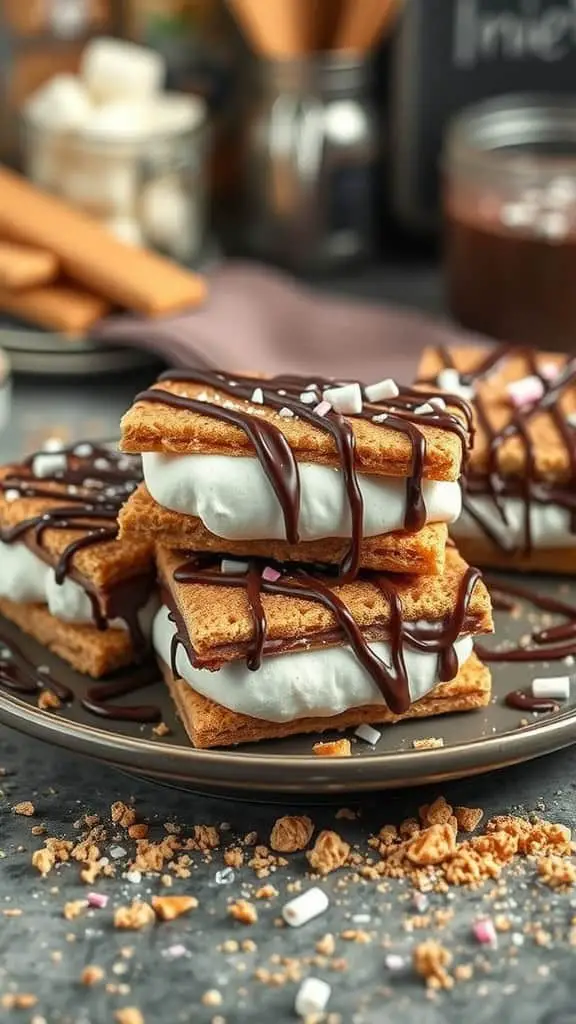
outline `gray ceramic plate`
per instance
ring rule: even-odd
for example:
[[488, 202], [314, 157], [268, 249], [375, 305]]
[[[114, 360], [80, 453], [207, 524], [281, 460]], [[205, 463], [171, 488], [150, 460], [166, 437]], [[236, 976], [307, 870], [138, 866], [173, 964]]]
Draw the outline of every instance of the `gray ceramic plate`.
[[[38, 710], [34, 697], [23, 698], [0, 688], [0, 720], [30, 735], [100, 760], [136, 775], [188, 790], [243, 794], [248, 799], [272, 799], [291, 793], [314, 798], [434, 782], [486, 772], [551, 752], [576, 741], [576, 693], [558, 714], [529, 717], [529, 725], [519, 726], [524, 714], [506, 707], [502, 699], [509, 690], [527, 685], [533, 675], [559, 675], [569, 671], [560, 664], [493, 665], [493, 702], [481, 711], [397, 724], [383, 729], [382, 738], [374, 749], [357, 739], [353, 741], [353, 758], [327, 759], [311, 756], [313, 736], [273, 741], [221, 751], [193, 750], [175, 716], [170, 698], [158, 679], [123, 703], [158, 704], [172, 734], [161, 739], [154, 737], [151, 726], [98, 719], [82, 709], [78, 700], [57, 713]], [[53, 666], [59, 677], [81, 698], [89, 684], [85, 677], [63, 667], [60, 660], [4, 622], [2, 628], [10, 631], [38, 663]], [[504, 613], [496, 615], [498, 640], [517, 637], [529, 631], [529, 607], [518, 620]], [[525, 582], [542, 592], [576, 598], [576, 587], [553, 578]], [[431, 750], [413, 750], [413, 740], [430, 736], [443, 737], [445, 747]]]

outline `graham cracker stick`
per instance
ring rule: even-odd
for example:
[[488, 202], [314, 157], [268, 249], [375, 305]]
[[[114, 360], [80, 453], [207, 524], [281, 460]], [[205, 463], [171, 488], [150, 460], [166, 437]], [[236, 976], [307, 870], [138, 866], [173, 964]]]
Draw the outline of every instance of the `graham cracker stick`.
[[11, 290], [34, 287], [46, 284], [54, 279], [58, 271], [58, 262], [56, 256], [50, 252], [6, 241], [0, 241], [0, 288]]
[[110, 306], [104, 299], [78, 288], [66, 285], [46, 285], [48, 286], [18, 291], [0, 290], [0, 309], [18, 316], [25, 320], [48, 329], [57, 330], [70, 337], [80, 336], [85, 333], [110, 310]]
[[55, 197], [42, 192], [23, 178], [3, 168], [0, 172], [0, 233], [12, 239], [47, 249], [58, 257], [64, 273], [114, 304], [152, 316], [161, 315], [199, 304], [205, 296], [205, 283], [201, 277], [145, 249], [124, 245], [94, 220]]

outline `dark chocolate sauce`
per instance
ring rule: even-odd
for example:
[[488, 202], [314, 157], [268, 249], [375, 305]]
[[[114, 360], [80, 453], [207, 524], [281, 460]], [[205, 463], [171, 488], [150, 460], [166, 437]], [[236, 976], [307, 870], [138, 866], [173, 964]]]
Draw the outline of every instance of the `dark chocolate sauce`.
[[[363, 531], [363, 501], [357, 474], [353, 420], [361, 419], [373, 422], [375, 417], [386, 414], [385, 427], [402, 433], [410, 442], [412, 453], [410, 470], [406, 483], [406, 508], [404, 528], [411, 533], [420, 530], [427, 520], [422, 491], [427, 441], [420, 426], [435, 427], [455, 433], [461, 441], [464, 460], [470, 443], [471, 413], [466, 403], [458, 397], [450, 398], [451, 404], [460, 410], [462, 417], [438, 408], [427, 414], [414, 412], [433, 395], [417, 389], [404, 389], [394, 399], [376, 404], [364, 401], [362, 411], [357, 417], [345, 417], [332, 410], [322, 417], [312, 408], [321, 401], [323, 388], [338, 383], [317, 378], [313, 382], [296, 376], [277, 377], [269, 380], [236, 375], [231, 379], [222, 374], [209, 371], [168, 371], [159, 377], [159, 382], [205, 385], [226, 396], [224, 404], [186, 397], [155, 386], [137, 395], [135, 400], [156, 403], [224, 421], [244, 431], [250, 441], [282, 508], [288, 543], [297, 544], [300, 495], [300, 481], [296, 459], [281, 429], [274, 424], [233, 404], [230, 399], [251, 402], [254, 389], [261, 388], [265, 405], [277, 411], [286, 408], [299, 418], [330, 435], [336, 448], [347, 494], [352, 520], [351, 543], [340, 567], [341, 582], [354, 579], [359, 569]], [[306, 391], [314, 395], [315, 401], [308, 406], [299, 396]]]
[[576, 655], [576, 607], [558, 599], [537, 593], [523, 586], [497, 580], [485, 580], [489, 587], [494, 607], [510, 610], [514, 607], [513, 597], [526, 601], [543, 611], [564, 616], [567, 622], [543, 629], [535, 629], [530, 636], [530, 645], [518, 646], [500, 651], [489, 649], [477, 642], [475, 648], [482, 661], [489, 662], [515, 663], [561, 660], [567, 657]]
[[538, 713], [556, 712], [560, 709], [560, 705], [555, 701], [549, 698], [538, 698], [523, 690], [514, 690], [505, 695], [504, 702], [508, 707], [517, 710]]
[[[67, 705], [75, 699], [74, 691], [55, 676], [53, 671], [39, 668], [13, 636], [16, 627], [6, 627], [0, 621], [0, 685], [17, 694], [34, 695], [46, 690], [51, 692]], [[158, 679], [158, 670], [151, 664], [132, 669], [113, 680], [100, 683], [90, 687], [85, 698], [80, 701], [83, 707], [102, 718], [146, 723], [160, 720], [161, 715], [160, 709], [152, 705], [119, 706], [112, 703], [116, 698], [137, 692]]]
[[[515, 550], [506, 540], [470, 502], [470, 498], [476, 495], [489, 496], [504, 527], [508, 525], [504, 502], [505, 497], [520, 498], [523, 504], [524, 537], [520, 552], [529, 555], [533, 548], [531, 513], [533, 505], [557, 505], [569, 512], [572, 532], [576, 533], [576, 430], [568, 424], [559, 402], [566, 389], [576, 384], [576, 358], [568, 359], [556, 378], [551, 381], [544, 377], [539, 367], [537, 351], [530, 348], [504, 344], [496, 346], [482, 359], [474, 370], [460, 373], [462, 384], [473, 387], [484, 380], [511, 356], [522, 357], [526, 364], [526, 375], [537, 377], [542, 385], [542, 397], [525, 408], [517, 409], [510, 405], [509, 420], [502, 425], [494, 422], [489, 405], [476, 388], [473, 401], [477, 422], [477, 429], [486, 437], [488, 448], [488, 462], [485, 471], [465, 473], [463, 507], [491, 542], [502, 550], [509, 553]], [[568, 480], [560, 485], [555, 485], [538, 478], [536, 470], [536, 447], [529, 428], [534, 417], [545, 412], [551, 417], [565, 450], [569, 469]], [[512, 436], [520, 441], [524, 454], [524, 466], [521, 474], [515, 478], [507, 477], [500, 466], [501, 448]], [[438, 351], [445, 368], [458, 369], [451, 354], [447, 349], [441, 347]]]
[[[367, 573], [361, 576], [381, 591], [390, 604], [389, 633], [392, 665], [388, 667], [373, 651], [347, 606], [333, 587], [336, 580], [313, 575], [297, 567], [291, 567], [289, 573], [272, 582], [262, 577], [262, 564], [252, 559], [247, 574], [223, 574], [215, 567], [218, 561], [209, 556], [196, 556], [175, 569], [174, 580], [179, 584], [194, 584], [241, 588], [246, 591], [254, 624], [254, 633], [246, 660], [248, 668], [254, 670], [260, 666], [263, 655], [274, 652], [267, 650], [267, 625], [261, 594], [303, 599], [320, 603], [331, 612], [336, 621], [336, 637], [350, 646], [357, 658], [378, 687], [390, 709], [397, 714], [403, 714], [411, 704], [405, 660], [405, 647], [439, 655], [439, 681], [448, 681], [457, 674], [458, 664], [454, 644], [467, 625], [469, 603], [481, 572], [469, 567], [463, 576], [453, 610], [447, 618], [436, 627], [405, 622], [400, 597], [391, 578]], [[177, 629], [172, 641], [171, 660], [173, 673], [178, 676], [175, 663], [178, 646], [183, 645], [191, 662], [195, 663], [195, 655], [182, 618], [171, 602], [171, 617]], [[274, 651], [279, 653], [277, 643]]]
[[[108, 445], [81, 442], [54, 452], [36, 452], [20, 464], [11, 466], [7, 474], [0, 479], [0, 491], [5, 493], [13, 491], [18, 498], [48, 500], [54, 502], [40, 514], [26, 519], [11, 527], [0, 527], [0, 541], [6, 544], [22, 542], [35, 554], [54, 568], [56, 583], [61, 584], [69, 576], [83, 587], [91, 602], [94, 621], [98, 629], [106, 629], [111, 618], [121, 618], [127, 623], [136, 655], [142, 655], [145, 644], [138, 618], [138, 611], [146, 604], [155, 583], [152, 570], [124, 580], [103, 591], [98, 591], [73, 565], [74, 556], [82, 550], [115, 540], [118, 534], [117, 516], [121, 507], [142, 479], [139, 459], [121, 454]], [[43, 542], [46, 530], [78, 531], [82, 534], [67, 544], [56, 560], [47, 552]], [[47, 475], [37, 476], [34, 469], [36, 459], [49, 458], [62, 456], [65, 464]]]

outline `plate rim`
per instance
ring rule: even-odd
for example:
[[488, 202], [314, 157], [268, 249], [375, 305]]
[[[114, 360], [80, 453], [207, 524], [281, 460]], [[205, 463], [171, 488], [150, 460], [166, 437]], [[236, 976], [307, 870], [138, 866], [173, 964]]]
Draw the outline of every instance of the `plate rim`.
[[[193, 747], [124, 735], [89, 724], [70, 720], [33, 706], [14, 694], [0, 691], [0, 722], [41, 740], [54, 743], [59, 747], [131, 770], [137, 774], [173, 777], [173, 772], [183, 781], [203, 784], [209, 787], [253, 788], [259, 791], [273, 790], [289, 792], [299, 788], [305, 792], [382, 789], [422, 784], [435, 779], [463, 777], [501, 768], [553, 752], [576, 742], [576, 706], [515, 730], [434, 749], [388, 751], [384, 753], [357, 754], [352, 757], [320, 758], [314, 755], [246, 752], [235, 750], [199, 750]], [[258, 781], [255, 777], [258, 768], [268, 768], [267, 775]], [[248, 776], [237, 769], [242, 765], [252, 766]], [[393, 763], [397, 771], [388, 771]]]

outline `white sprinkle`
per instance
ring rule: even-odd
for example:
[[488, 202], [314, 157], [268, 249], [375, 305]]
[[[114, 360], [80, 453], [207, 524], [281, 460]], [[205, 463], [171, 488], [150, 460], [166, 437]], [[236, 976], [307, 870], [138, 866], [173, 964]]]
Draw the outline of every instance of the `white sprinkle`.
[[415, 408], [414, 412], [418, 415], [423, 415], [430, 414], [434, 413], [434, 407], [429, 403], [425, 403]]
[[322, 398], [330, 403], [336, 412], [347, 415], [359, 415], [362, 411], [362, 392], [359, 383], [356, 382], [339, 387], [324, 389]]
[[46, 439], [42, 446], [43, 451], [53, 453], [62, 451], [64, 447], [64, 443], [62, 439], [54, 437]]
[[221, 564], [221, 573], [225, 575], [233, 575], [247, 573], [249, 568], [249, 563], [244, 561], [229, 559], [222, 559]]
[[516, 946], [520, 946], [524, 945], [525, 939], [524, 934], [516, 932], [511, 934], [511, 940], [512, 944]]
[[329, 905], [329, 899], [324, 890], [318, 887], [313, 887], [286, 903], [282, 909], [282, 915], [287, 924], [293, 927], [300, 927], [326, 911]]
[[502, 206], [500, 216], [502, 224], [508, 227], [524, 227], [529, 226], [534, 222], [535, 216], [535, 209], [531, 204], [525, 203], [509, 203]]
[[412, 902], [420, 914], [426, 911], [429, 905], [429, 900], [426, 894], [418, 890], [415, 890], [412, 897]]
[[536, 223], [536, 229], [539, 234], [551, 240], [560, 240], [567, 236], [569, 229], [569, 221], [566, 215], [559, 211], [550, 211], [546, 212], [541, 212]]
[[210, 397], [208, 393], [205, 391], [203, 391], [196, 396], [195, 396], [197, 401], [205, 402], [210, 401]]
[[355, 924], [366, 924], [370, 923], [371, 919], [370, 914], [364, 913], [360, 913], [352, 916], [351, 920]]
[[404, 970], [406, 963], [405, 959], [398, 954], [389, 953], [385, 956], [384, 961], [386, 967], [393, 972], [398, 972]]
[[563, 663], [568, 666], [570, 666], [574, 665], [575, 660], [573, 655], [568, 655], [563, 659]]
[[294, 418], [294, 413], [290, 408], [286, 407], [282, 407], [279, 411], [279, 416], [283, 418]]
[[399, 388], [395, 381], [391, 378], [387, 378], [377, 383], [370, 385], [365, 388], [365, 395], [369, 402], [379, 402], [388, 399], [397, 397], [399, 394]]
[[302, 392], [299, 397], [301, 402], [305, 404], [316, 404], [316, 394], [311, 392], [307, 392]]
[[314, 383], [310, 383], [312, 384], [307, 385], [305, 389], [305, 391], [315, 391], [319, 390], [317, 385]]
[[375, 414], [377, 415], [372, 416], [372, 423], [380, 424], [386, 421], [389, 415], [385, 413]]
[[559, 177], [552, 180], [548, 186], [545, 193], [545, 199], [546, 203], [556, 206], [556, 205], [563, 206], [572, 203], [576, 198], [576, 182], [573, 178]]
[[440, 371], [437, 376], [436, 381], [437, 386], [443, 390], [454, 394], [467, 400], [472, 399], [474, 392], [473, 387], [465, 384], [461, 381], [460, 375], [456, 369], [448, 367]]
[[382, 733], [367, 724], [360, 724], [355, 731], [355, 735], [369, 744], [374, 745], [380, 740]]
[[[93, 446], [88, 443], [83, 443], [76, 446], [73, 451], [73, 454], [81, 458], [89, 457], [93, 452]], [[121, 466], [120, 466], [120, 468], [126, 468]]]
[[37, 671], [43, 674], [50, 674], [50, 670], [48, 666], [46, 665], [39, 665], [41, 666], [37, 666]]
[[176, 959], [188, 955], [188, 951], [183, 944], [176, 943], [162, 951], [162, 956], [163, 956], [169, 959]]
[[446, 409], [446, 403], [444, 399], [438, 396], [432, 397], [429, 401], [429, 405], [433, 407], [436, 410], [442, 411]]
[[296, 995], [295, 1002], [295, 1011], [297, 1015], [305, 1019], [323, 1013], [328, 1003], [331, 993], [331, 986], [326, 982], [321, 979], [313, 977], [308, 977], [301, 984]]
[[134, 870], [126, 873], [125, 876], [126, 880], [133, 884], [140, 884], [142, 880], [142, 873], [138, 870]]
[[38, 454], [34, 459], [32, 465], [32, 471], [35, 477], [40, 478], [45, 478], [56, 474], [65, 470], [67, 466], [67, 458], [65, 454], [49, 454]]
[[262, 388], [258, 387], [254, 389], [251, 397], [251, 401], [256, 404], [264, 404], [264, 397]]
[[570, 676], [558, 676], [560, 677], [542, 678], [533, 678], [531, 686], [533, 698], [548, 698], [563, 701], [569, 700], [570, 694]]
[[520, 379], [510, 382], [507, 386], [506, 390], [512, 402], [516, 407], [521, 408], [539, 401], [544, 393], [544, 386], [540, 378], [534, 375], [530, 375]]
[[326, 415], [332, 408], [330, 403], [324, 400], [314, 407], [313, 412], [318, 415], [322, 417]]
[[11, 488], [5, 492], [4, 496], [6, 501], [10, 503], [15, 501], [20, 498], [20, 493], [17, 489]]
[[113, 846], [109, 849], [110, 856], [114, 859], [120, 859], [126, 855], [127, 851], [122, 847], [117, 845]]
[[278, 388], [277, 393], [279, 396], [285, 396], [286, 394], [286, 390], [284, 389], [279, 389]]
[[235, 879], [235, 874], [232, 868], [227, 866], [215, 873], [214, 880], [217, 885], [228, 885], [233, 883]]
[[106, 470], [110, 468], [110, 463], [108, 459], [102, 458], [97, 458], [93, 464], [96, 469], [101, 470]]
[[239, 383], [233, 380], [229, 380], [228, 383], [228, 385], [232, 387], [237, 387]]

